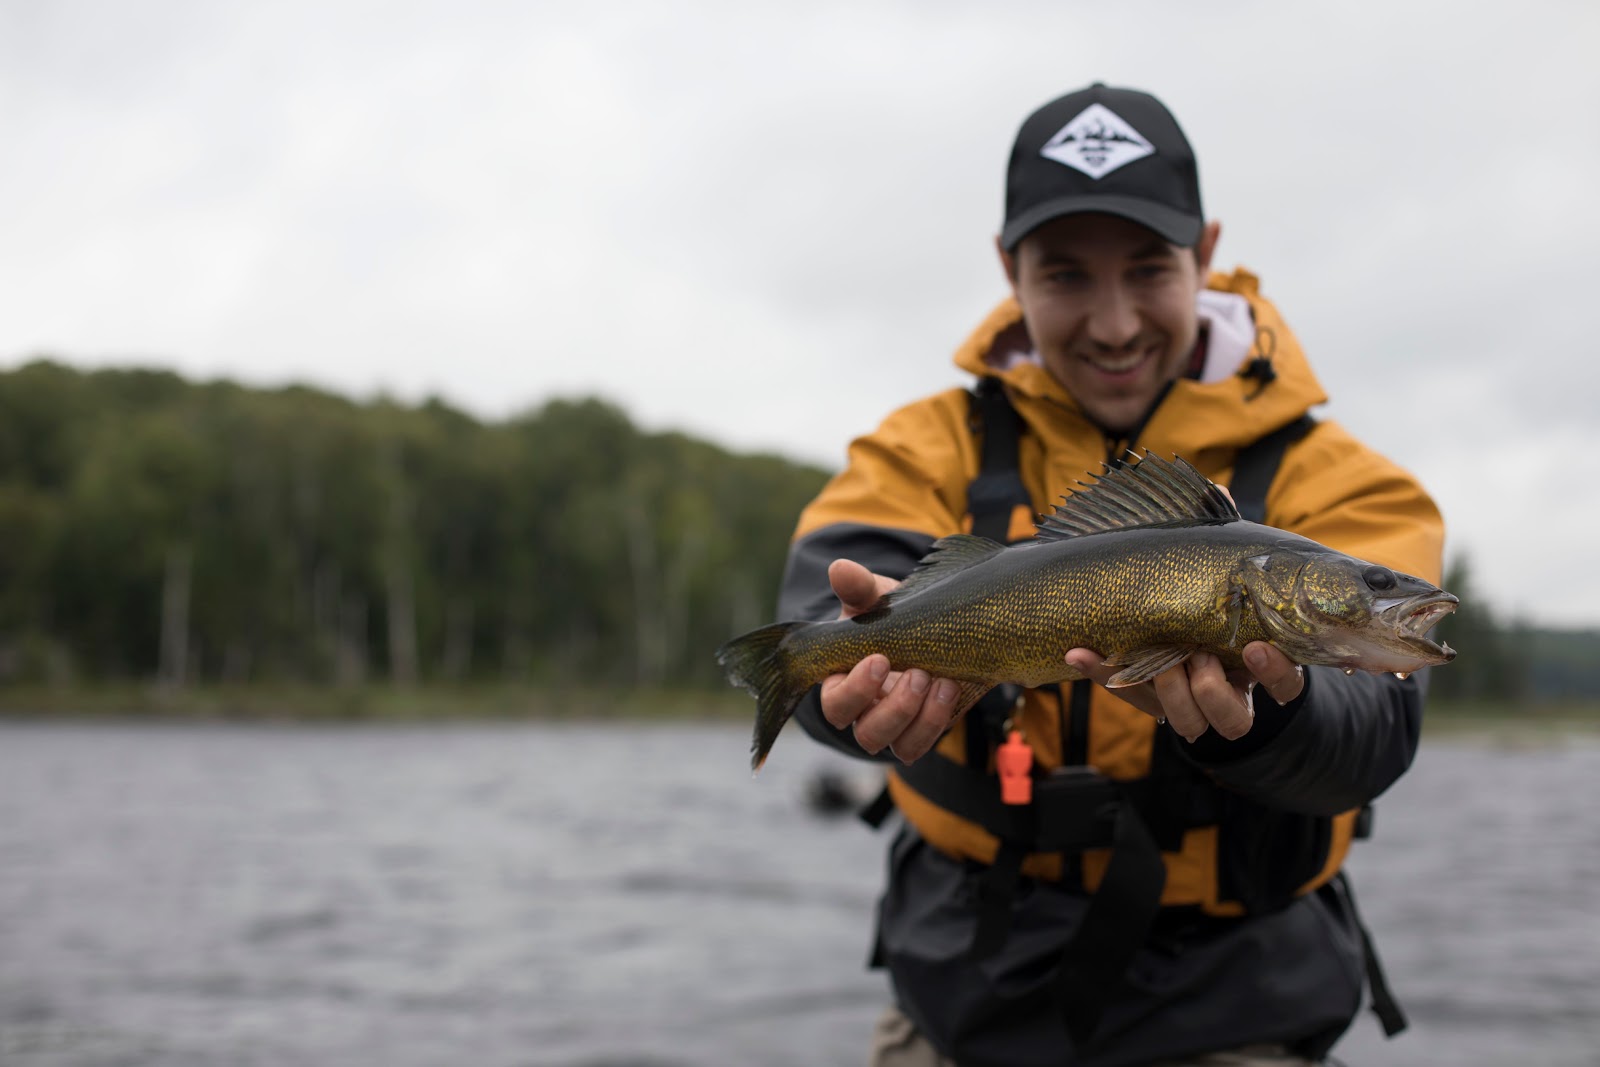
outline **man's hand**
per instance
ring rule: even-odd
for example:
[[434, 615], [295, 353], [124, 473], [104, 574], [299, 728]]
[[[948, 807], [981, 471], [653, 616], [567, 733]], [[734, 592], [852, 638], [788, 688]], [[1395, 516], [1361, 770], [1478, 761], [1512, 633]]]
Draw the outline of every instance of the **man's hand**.
[[[1118, 696], [1159, 720], [1164, 720], [1191, 743], [1209, 728], [1234, 741], [1249, 731], [1255, 717], [1250, 692], [1258, 683], [1281, 705], [1298, 697], [1305, 687], [1303, 671], [1278, 649], [1260, 641], [1248, 644], [1243, 651], [1247, 671], [1225, 672], [1216, 656], [1201, 652], [1143, 684], [1115, 689]], [[1089, 649], [1075, 648], [1067, 652], [1065, 660], [1101, 686], [1117, 672], [1117, 668], [1103, 666], [1103, 657]]]
[[[956, 710], [957, 684], [949, 679], [936, 679], [919, 669], [902, 672], [891, 670], [887, 657], [875, 653], [858, 662], [848, 673], [831, 675], [821, 683], [820, 695], [823, 714], [829, 723], [840, 729], [853, 725], [856, 740], [865, 751], [875, 754], [887, 746], [901, 762], [909, 763], [928, 753], [946, 731]], [[841, 603], [841, 620], [868, 611], [885, 594], [898, 586], [898, 582], [873, 573], [860, 564], [844, 559], [833, 561], [828, 572], [830, 584]]]

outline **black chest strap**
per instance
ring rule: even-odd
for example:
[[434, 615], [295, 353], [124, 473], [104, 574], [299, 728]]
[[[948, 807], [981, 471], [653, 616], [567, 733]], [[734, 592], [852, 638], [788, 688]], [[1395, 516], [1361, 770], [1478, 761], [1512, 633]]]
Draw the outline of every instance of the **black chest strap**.
[[1032, 508], [1032, 501], [1021, 479], [1019, 453], [1023, 425], [999, 378], [985, 376], [978, 383], [972, 395], [972, 412], [982, 434], [979, 472], [968, 488], [968, 511], [973, 521], [972, 533], [1003, 543], [1008, 543], [1011, 517], [1017, 505]]
[[[981, 437], [979, 473], [969, 484], [967, 494], [973, 534], [1005, 544], [1010, 542], [1011, 518], [1019, 506], [1032, 511], [1033, 503], [1020, 474], [1020, 449], [1024, 426], [999, 377], [982, 377], [971, 394], [971, 414]], [[967, 765], [985, 767], [995, 746], [1003, 739], [1003, 724], [1012, 711], [1022, 690], [1015, 685], [1001, 685], [990, 691], [966, 715], [965, 726]]]
[[1268, 434], [1240, 450], [1237, 456], [1229, 490], [1244, 520], [1257, 523], [1264, 523], [1267, 494], [1288, 448], [1307, 435], [1316, 423], [1310, 415], [1303, 416]]

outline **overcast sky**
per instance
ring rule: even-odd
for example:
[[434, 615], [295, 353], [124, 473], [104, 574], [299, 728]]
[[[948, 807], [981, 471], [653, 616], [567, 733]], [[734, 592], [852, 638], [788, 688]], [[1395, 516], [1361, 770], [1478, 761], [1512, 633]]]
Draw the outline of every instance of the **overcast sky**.
[[1325, 412], [1419, 475], [1443, 504], [1453, 552], [1469, 552], [1495, 606], [1542, 622], [1599, 625], [1600, 350], [1593, 325], [1600, 284], [1600, 6], [1582, 0], [1509, 4], [1284, 4], [992, 3], [383, 3], [0, 0], [0, 365], [48, 354], [79, 366], [152, 365], [263, 384], [306, 381], [358, 397], [439, 395], [483, 418], [500, 418], [560, 395], [602, 394], [644, 423], [838, 466], [847, 442], [901, 403], [958, 381], [949, 354], [1005, 289], [992, 252], [1009, 141], [1028, 110], [1092, 79], [1152, 89], [1174, 109], [1198, 149], [1207, 212], [1224, 223], [1218, 263], [1255, 269], [1304, 344], [1334, 401]]

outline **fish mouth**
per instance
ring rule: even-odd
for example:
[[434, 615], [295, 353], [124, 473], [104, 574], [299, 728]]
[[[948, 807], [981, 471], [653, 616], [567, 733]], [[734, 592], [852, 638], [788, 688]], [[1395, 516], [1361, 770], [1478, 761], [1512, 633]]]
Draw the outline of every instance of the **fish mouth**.
[[1402, 597], [1379, 598], [1374, 603], [1374, 614], [1384, 623], [1393, 627], [1394, 635], [1406, 643], [1424, 650], [1447, 661], [1454, 658], [1456, 652], [1446, 644], [1431, 641], [1426, 635], [1439, 621], [1456, 610], [1459, 602], [1457, 597], [1440, 589]]

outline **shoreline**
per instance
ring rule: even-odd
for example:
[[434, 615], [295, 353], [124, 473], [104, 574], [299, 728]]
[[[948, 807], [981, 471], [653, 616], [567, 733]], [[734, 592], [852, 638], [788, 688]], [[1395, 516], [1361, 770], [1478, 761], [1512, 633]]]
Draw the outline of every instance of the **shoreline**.
[[754, 713], [754, 700], [737, 690], [647, 689], [496, 684], [392, 686], [381, 684], [351, 686], [280, 684], [167, 688], [152, 684], [124, 683], [88, 686], [0, 686], [0, 721], [80, 719], [191, 721], [417, 722], [442, 721], [647, 721], [740, 720]]
[[[381, 684], [346, 686], [297, 684], [213, 685], [172, 689], [145, 682], [83, 686], [0, 686], [0, 721], [69, 721], [74, 720], [352, 723], [506, 721], [555, 722], [634, 721], [638, 722], [749, 721], [756, 708], [753, 699], [739, 689], [660, 689], [522, 685], [491, 683], [456, 685], [427, 684], [404, 688]], [[1599, 700], [1542, 702], [1519, 705], [1505, 702], [1433, 703], [1424, 718], [1423, 737], [1504, 736], [1512, 740], [1530, 734], [1600, 732]]]

